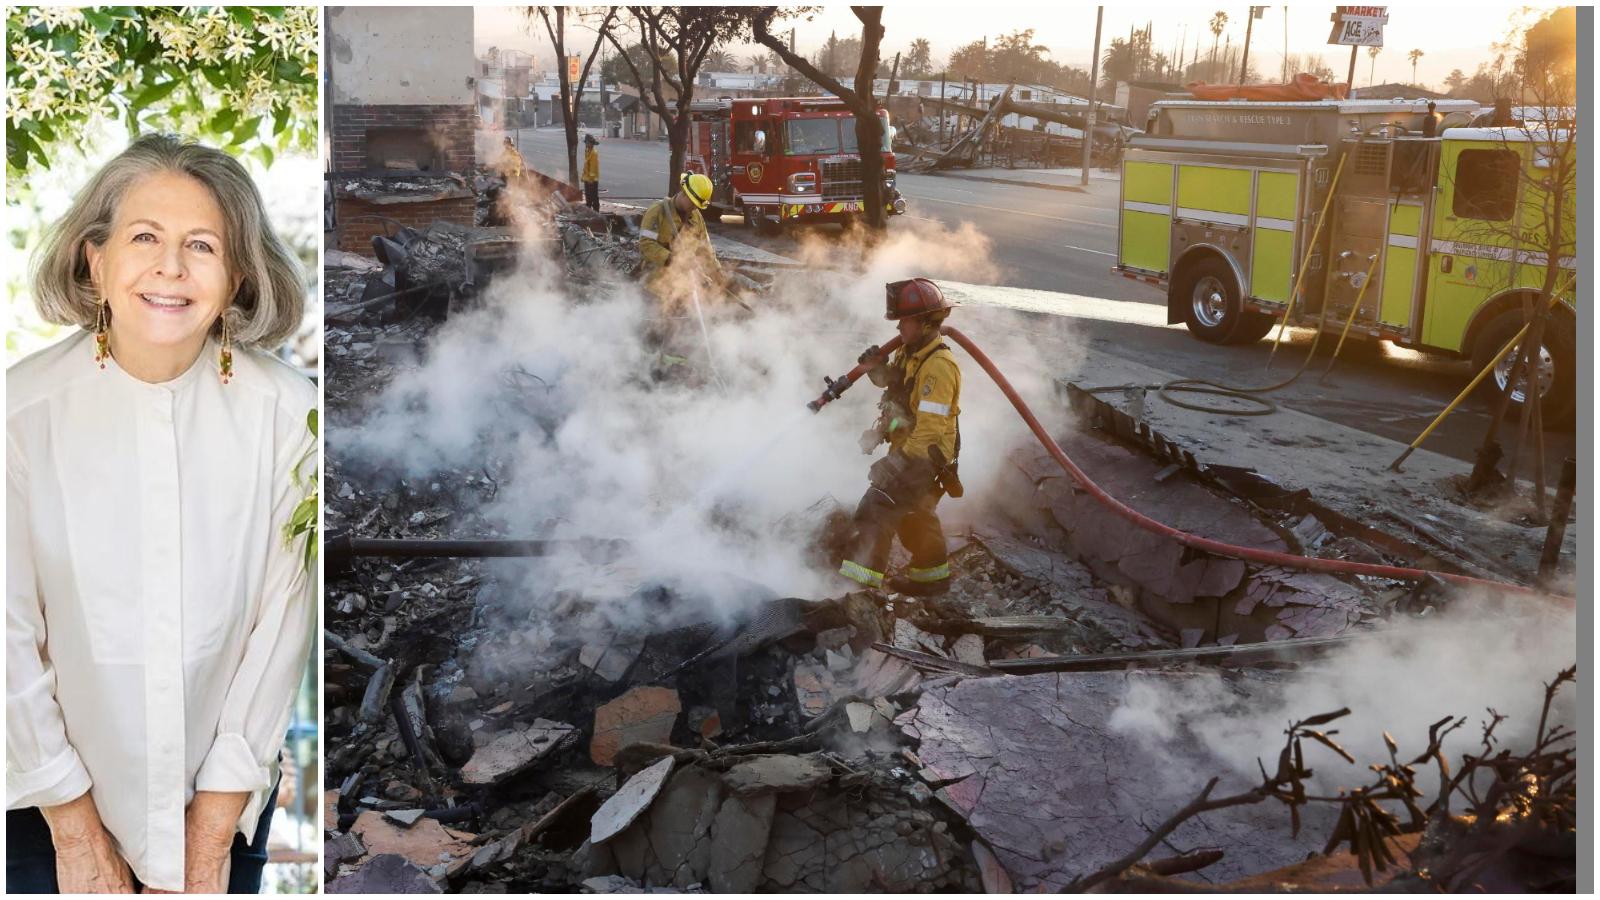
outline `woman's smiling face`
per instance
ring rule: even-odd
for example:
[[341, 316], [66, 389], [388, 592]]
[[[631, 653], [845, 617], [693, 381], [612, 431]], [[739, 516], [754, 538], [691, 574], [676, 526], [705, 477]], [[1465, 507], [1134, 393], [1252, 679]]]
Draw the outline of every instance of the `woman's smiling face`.
[[120, 346], [143, 353], [197, 355], [211, 327], [229, 304], [241, 281], [226, 254], [226, 220], [216, 198], [202, 182], [183, 173], [161, 172], [143, 178], [130, 187], [119, 203], [104, 245], [85, 245], [93, 285], [110, 306], [114, 351]]

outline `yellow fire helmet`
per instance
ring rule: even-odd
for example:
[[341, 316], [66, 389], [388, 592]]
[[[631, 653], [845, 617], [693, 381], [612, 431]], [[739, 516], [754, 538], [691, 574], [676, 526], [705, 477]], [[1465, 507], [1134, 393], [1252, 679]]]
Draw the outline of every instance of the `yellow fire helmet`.
[[680, 177], [680, 185], [696, 207], [703, 210], [707, 207], [711, 199], [713, 188], [711, 180], [705, 174], [684, 172]]

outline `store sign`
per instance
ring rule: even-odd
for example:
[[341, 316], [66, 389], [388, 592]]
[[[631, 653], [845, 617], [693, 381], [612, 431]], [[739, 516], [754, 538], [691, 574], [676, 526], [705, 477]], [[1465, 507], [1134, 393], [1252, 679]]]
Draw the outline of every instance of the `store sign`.
[[575, 55], [568, 57], [568, 79], [569, 83], [576, 83], [580, 75], [580, 57]]
[[1329, 44], [1352, 46], [1383, 46], [1382, 29], [1388, 20], [1387, 6], [1338, 6], [1336, 11], [1331, 17], [1333, 27], [1328, 40]]

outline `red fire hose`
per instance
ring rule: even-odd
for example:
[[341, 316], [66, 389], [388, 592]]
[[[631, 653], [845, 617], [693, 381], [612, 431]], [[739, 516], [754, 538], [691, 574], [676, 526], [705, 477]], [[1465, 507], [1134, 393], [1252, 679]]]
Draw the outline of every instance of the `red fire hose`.
[[[1098, 502], [1123, 518], [1148, 531], [1168, 537], [1185, 546], [1223, 557], [1320, 573], [1373, 576], [1392, 579], [1415, 580], [1433, 577], [1458, 585], [1513, 592], [1547, 598], [1564, 607], [1575, 608], [1575, 598], [1548, 594], [1526, 586], [1451, 573], [1343, 560], [1323, 559], [1230, 544], [1182, 531], [1157, 521], [1128, 506], [1106, 492], [1072, 461], [1043, 427], [1009, 382], [985, 353], [958, 329], [947, 325], [941, 330], [972, 356], [1007, 397], [1039, 441], [1061, 467]], [[828, 390], [809, 406], [815, 411], [837, 397], [872, 366], [863, 362], [838, 380], [827, 379]], [[900, 345], [897, 337], [880, 349], [886, 355]]]

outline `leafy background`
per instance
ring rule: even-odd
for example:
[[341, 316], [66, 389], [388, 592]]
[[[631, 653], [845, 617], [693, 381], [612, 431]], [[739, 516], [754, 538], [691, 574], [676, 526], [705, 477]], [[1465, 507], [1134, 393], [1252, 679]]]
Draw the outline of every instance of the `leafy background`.
[[7, 364], [59, 338], [61, 330], [36, 319], [27, 282], [28, 259], [47, 225], [66, 211], [75, 190], [137, 134], [155, 131], [174, 133], [225, 149], [243, 162], [262, 188], [274, 226], [296, 250], [307, 269], [307, 320], [286, 355], [301, 366], [314, 367], [320, 358], [320, 300], [317, 290], [317, 248], [320, 241], [320, 168], [317, 163], [319, 13], [316, 7], [9, 7], [7, 8], [6, 153], [8, 218], [5, 265], [9, 302]]
[[[66, 330], [38, 319], [28, 284], [29, 256], [40, 243], [46, 227], [66, 212], [76, 191], [135, 135], [159, 130], [196, 139], [239, 157], [261, 189], [273, 227], [294, 248], [306, 270], [306, 317], [298, 335], [280, 352], [288, 361], [315, 372], [321, 351], [318, 251], [322, 235], [321, 167], [318, 163], [319, 10], [314, 7], [8, 7], [6, 14], [6, 239], [3, 251], [8, 302], [7, 365], [63, 336]], [[273, 825], [273, 844], [313, 853], [318, 841], [315, 811], [320, 792], [316, 755], [318, 716], [316, 668], [321, 657], [313, 654], [296, 700], [282, 791], [298, 787], [298, 800]], [[286, 540], [303, 541], [308, 567], [314, 565], [317, 466], [305, 459], [293, 473], [311, 495], [283, 528]], [[315, 863], [274, 863], [267, 866], [266, 892], [316, 892], [319, 876]], [[315, 433], [314, 409], [306, 424]]]

